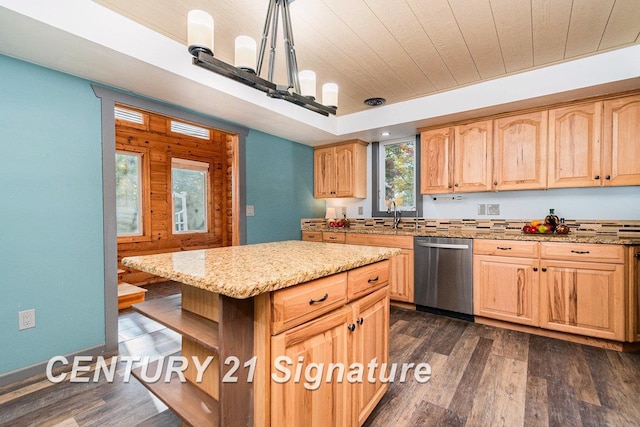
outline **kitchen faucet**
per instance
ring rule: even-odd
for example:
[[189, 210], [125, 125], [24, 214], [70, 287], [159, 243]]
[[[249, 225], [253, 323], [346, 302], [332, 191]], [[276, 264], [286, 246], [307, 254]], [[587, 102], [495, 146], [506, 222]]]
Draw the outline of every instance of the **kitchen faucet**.
[[393, 225], [393, 229], [397, 229], [401, 218], [401, 214], [399, 210], [397, 210], [395, 200], [391, 200], [391, 204], [393, 205], [393, 211], [392, 210], [390, 205], [388, 208], [387, 213], [389, 214], [393, 212], [393, 217], [394, 219]]

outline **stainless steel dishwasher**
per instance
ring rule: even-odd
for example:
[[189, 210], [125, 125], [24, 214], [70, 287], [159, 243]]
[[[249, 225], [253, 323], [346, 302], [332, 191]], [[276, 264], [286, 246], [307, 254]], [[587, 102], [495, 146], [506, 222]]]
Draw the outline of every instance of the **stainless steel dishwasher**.
[[473, 321], [473, 290], [472, 285], [473, 239], [455, 238], [415, 237], [414, 242], [415, 271], [414, 284], [415, 303], [418, 310], [427, 311]]

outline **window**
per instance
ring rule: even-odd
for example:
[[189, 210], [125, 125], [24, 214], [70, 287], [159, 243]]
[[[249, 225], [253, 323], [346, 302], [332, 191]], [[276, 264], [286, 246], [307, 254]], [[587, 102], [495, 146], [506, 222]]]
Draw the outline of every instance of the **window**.
[[208, 201], [208, 186], [209, 164], [197, 161], [183, 159], [173, 158], [171, 171], [173, 208], [173, 233], [198, 232], [207, 232], [208, 228], [207, 224], [208, 222], [207, 207]]
[[118, 237], [127, 236], [139, 236], [143, 234], [142, 201], [142, 176], [141, 172], [142, 166], [142, 154], [120, 151], [116, 151], [116, 211], [117, 233]]
[[396, 203], [396, 209], [400, 211], [411, 211], [420, 216], [422, 209], [422, 198], [418, 191], [419, 163], [419, 142], [416, 137], [400, 140], [377, 142], [372, 145], [373, 173], [373, 183], [372, 212], [373, 216], [388, 216], [387, 210], [392, 207], [392, 202]]
[[171, 132], [177, 133], [198, 138], [203, 139], [209, 140], [211, 137], [211, 133], [209, 129], [203, 127], [190, 124], [173, 120], [170, 120], [170, 128]]

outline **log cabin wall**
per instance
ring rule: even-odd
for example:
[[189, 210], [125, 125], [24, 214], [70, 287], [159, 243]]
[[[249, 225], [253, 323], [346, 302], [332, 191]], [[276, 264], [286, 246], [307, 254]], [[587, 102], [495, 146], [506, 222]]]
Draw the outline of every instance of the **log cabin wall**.
[[[126, 106], [118, 106], [128, 110], [137, 111], [143, 114], [144, 124], [139, 124], [116, 119], [116, 150], [142, 154], [142, 236], [118, 237], [118, 268], [125, 270], [122, 280], [135, 285], [154, 283], [165, 279], [122, 266], [121, 258], [130, 256], [227, 246], [234, 244], [236, 238], [233, 218], [234, 204], [234, 190], [233, 186], [235, 161], [238, 140], [237, 135], [193, 123], [210, 131], [210, 139], [204, 139], [170, 131], [172, 118]], [[171, 174], [172, 158], [193, 160], [209, 164], [207, 231], [173, 233], [173, 207]], [[186, 121], [174, 119], [182, 124]]]

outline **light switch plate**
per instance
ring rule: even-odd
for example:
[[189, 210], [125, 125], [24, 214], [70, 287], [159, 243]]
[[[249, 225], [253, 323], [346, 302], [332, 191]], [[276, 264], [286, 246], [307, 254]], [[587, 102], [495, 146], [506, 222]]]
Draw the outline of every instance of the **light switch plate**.
[[500, 215], [500, 205], [498, 204], [487, 204], [487, 214], [490, 215]]
[[247, 205], [246, 208], [246, 216], [249, 217], [253, 217], [255, 214], [254, 209], [254, 205]]
[[477, 214], [480, 215], [486, 215], [486, 204], [478, 204], [477, 207]]
[[358, 206], [358, 215], [363, 215], [363, 206]]

